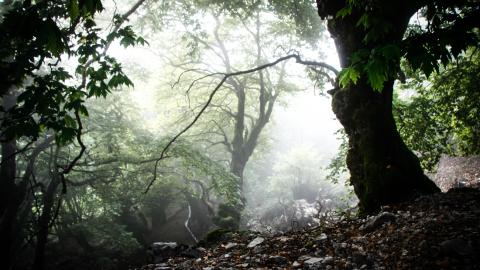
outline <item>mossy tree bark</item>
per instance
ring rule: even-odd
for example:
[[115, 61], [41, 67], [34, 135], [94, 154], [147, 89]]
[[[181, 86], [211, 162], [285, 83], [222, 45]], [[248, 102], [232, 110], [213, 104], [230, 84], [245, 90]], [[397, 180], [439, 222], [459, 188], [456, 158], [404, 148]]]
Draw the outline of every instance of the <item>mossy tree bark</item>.
[[[418, 159], [405, 145], [397, 130], [392, 113], [392, 98], [394, 79], [385, 82], [382, 91], [373, 90], [366, 78], [360, 78], [356, 84], [333, 91], [332, 109], [344, 127], [349, 140], [349, 148], [347, 158], [347, 165], [351, 176], [350, 180], [359, 199], [360, 210], [362, 214], [371, 214], [377, 212], [382, 205], [400, 202], [421, 194], [426, 194], [439, 191], [435, 184], [424, 175]], [[353, 10], [351, 14], [342, 18], [336, 16], [337, 12], [346, 4], [342, 1], [325, 1], [317, 0], [320, 17], [328, 18], [328, 28], [335, 42], [342, 67], [348, 67], [351, 55], [360, 50], [372, 51], [375, 47], [388, 44], [400, 44], [410, 18], [417, 8], [405, 5], [399, 1], [386, 2], [380, 13], [383, 17], [379, 19], [395, 28], [373, 43], [364, 43], [365, 33], [357, 24], [363, 12]]]

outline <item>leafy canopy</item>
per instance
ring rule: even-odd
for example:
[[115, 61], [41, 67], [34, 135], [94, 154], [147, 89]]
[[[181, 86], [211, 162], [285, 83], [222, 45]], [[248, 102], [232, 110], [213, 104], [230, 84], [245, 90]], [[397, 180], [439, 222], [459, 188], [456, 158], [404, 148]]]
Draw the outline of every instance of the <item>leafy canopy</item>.
[[426, 20], [426, 25], [415, 25], [410, 27], [401, 41], [392, 43], [394, 39], [390, 38], [397, 31], [396, 26], [391, 24], [384, 14], [391, 7], [383, 1], [375, 0], [348, 0], [344, 8], [337, 12], [336, 19], [344, 19], [355, 14], [357, 19], [356, 26], [363, 36], [363, 48], [350, 55], [349, 66], [342, 71], [339, 77], [340, 86], [344, 87], [351, 83], [356, 84], [359, 78], [365, 75], [370, 86], [377, 91], [382, 90], [384, 82], [398, 77], [400, 58], [404, 58], [411, 66], [414, 71], [421, 71], [428, 77], [434, 71], [439, 71], [441, 65], [445, 65], [457, 58], [470, 46], [478, 46], [479, 42], [478, 29], [480, 25], [480, 5], [474, 1], [465, 0], [457, 1], [428, 1], [425, 6], [411, 7], [415, 10], [418, 10], [419, 16]]
[[[0, 84], [0, 96], [13, 95], [18, 97], [13, 108], [0, 108], [4, 112], [1, 124], [1, 133], [3, 140], [24, 137], [35, 139], [45, 130], [53, 130], [57, 135], [57, 142], [63, 144], [73, 139], [79, 132], [79, 115], [89, 116], [84, 101], [91, 97], [104, 97], [113, 89], [122, 85], [134, 85], [123, 72], [120, 63], [106, 54], [109, 46], [115, 40], [119, 40], [122, 45], [127, 46], [146, 43], [143, 39], [137, 36], [129, 26], [121, 27], [126, 18], [116, 14], [114, 18], [115, 30], [105, 37], [101, 37], [102, 29], [97, 26], [94, 17], [103, 10], [102, 0], [69, 0], [67, 1], [16, 1], [5, 7], [7, 10], [0, 24], [2, 35], [0, 42], [0, 73], [2, 77]], [[75, 71], [69, 71], [61, 62], [67, 58], [77, 61]]]
[[479, 102], [480, 98], [478, 75], [480, 71], [480, 55], [477, 50], [471, 50], [468, 54], [458, 59], [457, 63], [448, 65], [446, 69], [432, 76], [431, 84], [425, 84], [425, 76], [414, 76], [401, 88], [414, 89], [416, 93], [410, 100], [395, 99], [394, 104], [394, 113], [401, 134], [407, 145], [419, 155], [423, 167], [430, 171], [434, 169], [442, 154], [454, 155], [473, 155], [480, 154], [480, 125], [478, 120], [480, 116]]

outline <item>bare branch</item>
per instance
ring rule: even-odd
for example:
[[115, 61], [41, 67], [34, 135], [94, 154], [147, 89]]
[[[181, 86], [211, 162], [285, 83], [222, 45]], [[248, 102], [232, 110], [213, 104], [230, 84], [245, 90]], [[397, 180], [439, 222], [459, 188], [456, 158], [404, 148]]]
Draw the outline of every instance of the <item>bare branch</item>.
[[214, 120], [213, 121], [217, 127], [219, 129], [224, 140], [222, 142], [226, 147], [228, 152], [232, 153], [233, 151], [232, 146], [225, 131], [219, 123]]
[[79, 113], [78, 109], [76, 112], [75, 110], [75, 116], [78, 127], [77, 130], [76, 138], [81, 148], [79, 153], [75, 157], [68, 165], [64, 166], [62, 171], [59, 174], [60, 179], [62, 184], [62, 194], [66, 194], [67, 190], [67, 185], [65, 177], [66, 174], [70, 173], [73, 168], [83, 155], [86, 149], [86, 147], [81, 139], [83, 127]]
[[[164, 159], [167, 152], [175, 142], [197, 122], [209, 106], [213, 99], [216, 94], [222, 86], [229, 78], [241, 75], [253, 73], [276, 65], [281, 62], [286, 61], [290, 59], [295, 59], [297, 63], [305, 65], [321, 66], [330, 70], [336, 74], [339, 72], [333, 67], [327, 64], [322, 62], [308, 61], [302, 60], [298, 54], [291, 54], [279, 58], [272, 62], [261, 65], [254, 68], [228, 73], [223, 73], [223, 77], [210, 94], [205, 104], [190, 123], [183, 129], [172, 138], [166, 145], [161, 152], [159, 157], [155, 161], [153, 177], [149, 184], [147, 186], [145, 193], [147, 193], [155, 182], [157, 178], [157, 172], [158, 166], [160, 161]], [[217, 75], [222, 73], [213, 73]]]

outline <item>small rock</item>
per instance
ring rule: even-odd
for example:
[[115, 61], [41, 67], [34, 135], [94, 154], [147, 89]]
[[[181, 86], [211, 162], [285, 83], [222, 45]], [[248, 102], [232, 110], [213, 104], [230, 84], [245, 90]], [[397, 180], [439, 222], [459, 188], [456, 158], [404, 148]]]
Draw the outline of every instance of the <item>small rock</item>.
[[154, 267], [149, 268], [149, 269], [160, 270], [169, 270], [173, 268], [169, 267], [166, 263], [161, 263], [159, 264], [155, 264]]
[[325, 259], [324, 257], [322, 262], [325, 264], [332, 264], [334, 262], [334, 258], [330, 256], [326, 256]]
[[230, 243], [228, 243], [224, 246], [226, 250], [232, 249], [233, 248], [239, 245], [236, 243], [228, 242]]
[[255, 247], [260, 244], [264, 242], [265, 239], [261, 237], [257, 237], [251, 241], [247, 246], [248, 248], [252, 248]]
[[278, 256], [279, 255], [275, 256], [270, 256], [267, 261], [267, 263], [278, 265], [284, 265], [288, 263], [288, 259], [282, 256]]
[[393, 222], [396, 220], [396, 216], [394, 214], [387, 212], [383, 212], [377, 216], [372, 219], [364, 225], [362, 229], [366, 232], [371, 232], [377, 229], [387, 222]]
[[201, 257], [201, 251], [197, 249], [189, 247], [190, 248], [188, 248], [180, 253], [180, 255], [191, 258], [197, 258]]
[[319, 235], [315, 240], [316, 244], [320, 244], [329, 238], [327, 236], [325, 233], [323, 233]]
[[187, 260], [182, 262], [177, 265], [176, 269], [191, 269], [192, 267], [192, 265], [193, 261], [191, 260]]
[[261, 246], [257, 246], [255, 247], [254, 247], [252, 251], [254, 254], [258, 254], [262, 252], [263, 252], [263, 248]]
[[291, 238], [284, 236], [280, 236], [278, 240], [281, 242], [286, 242], [291, 239]]
[[313, 257], [307, 255], [303, 255], [299, 257], [298, 260], [301, 261], [305, 261]]
[[308, 264], [315, 264], [319, 263], [323, 261], [323, 258], [313, 257], [310, 258], [303, 263]]
[[153, 258], [152, 258], [154, 263], [158, 263], [166, 261], [169, 258], [173, 257], [177, 255], [182, 251], [178, 244], [175, 242], [154, 242], [149, 248], [149, 252]]

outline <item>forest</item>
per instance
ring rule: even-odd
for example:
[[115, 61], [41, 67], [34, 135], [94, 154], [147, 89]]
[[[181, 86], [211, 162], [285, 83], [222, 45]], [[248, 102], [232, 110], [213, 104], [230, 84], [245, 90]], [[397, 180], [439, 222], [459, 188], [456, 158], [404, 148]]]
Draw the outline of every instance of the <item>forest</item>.
[[472, 0], [57, 0], [0, 0], [0, 268], [8, 270], [113, 269], [480, 269], [480, 1]]

